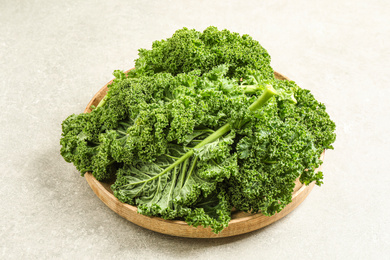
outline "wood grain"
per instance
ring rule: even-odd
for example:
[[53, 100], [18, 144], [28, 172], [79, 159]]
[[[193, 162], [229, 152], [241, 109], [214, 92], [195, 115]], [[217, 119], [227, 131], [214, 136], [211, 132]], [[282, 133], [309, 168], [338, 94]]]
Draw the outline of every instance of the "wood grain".
[[[157, 232], [174, 236], [196, 238], [219, 238], [239, 235], [260, 229], [284, 217], [297, 207], [306, 198], [316, 184], [312, 183], [307, 186], [300, 183], [298, 179], [295, 182], [295, 187], [292, 196], [292, 202], [287, 205], [282, 211], [270, 217], [262, 215], [261, 213], [254, 214], [237, 211], [232, 211], [232, 217], [228, 227], [218, 234], [214, 234], [210, 228], [198, 227], [189, 226], [186, 222], [178, 220], [165, 220], [161, 218], [145, 216], [137, 213], [137, 207], [120, 202], [113, 194], [110, 188], [111, 183], [105, 183], [97, 181], [91, 173], [86, 173], [85, 177], [90, 186], [99, 199], [105, 203], [109, 208], [121, 216], [135, 224]], [[92, 105], [97, 106], [102, 98], [107, 94], [108, 86], [113, 82], [110, 81], [97, 92], [85, 109], [84, 113], [90, 113]], [[289, 80], [288, 78], [277, 72], [275, 72], [276, 79]], [[321, 156], [321, 160], [324, 160], [325, 151]], [[315, 171], [320, 171], [320, 168]]]

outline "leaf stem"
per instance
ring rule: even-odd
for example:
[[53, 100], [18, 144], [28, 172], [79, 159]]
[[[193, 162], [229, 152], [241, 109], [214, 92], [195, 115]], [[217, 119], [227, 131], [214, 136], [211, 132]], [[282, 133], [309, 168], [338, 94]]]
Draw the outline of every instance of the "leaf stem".
[[128, 134], [125, 132], [120, 130], [116, 130], [117, 132], [121, 134], [126, 136]]
[[254, 111], [258, 109], [266, 103], [273, 95], [277, 94], [277, 91], [270, 85], [266, 85], [265, 91], [263, 93], [256, 101], [249, 106], [249, 110]]
[[168, 154], [163, 154], [166, 156], [173, 159], [179, 159], [179, 157], [172, 156]]
[[106, 94], [96, 107], [96, 109], [103, 106], [106, 102], [106, 98], [107, 96]]

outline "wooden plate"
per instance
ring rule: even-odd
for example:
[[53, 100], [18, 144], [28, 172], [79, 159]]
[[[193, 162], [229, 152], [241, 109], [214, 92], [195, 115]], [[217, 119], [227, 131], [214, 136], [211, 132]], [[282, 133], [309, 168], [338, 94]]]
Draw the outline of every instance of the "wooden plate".
[[[91, 173], [86, 173], [85, 177], [90, 186], [97, 196], [112, 210], [121, 216], [135, 224], [154, 231], [165, 234], [182, 237], [199, 238], [217, 238], [233, 236], [250, 232], [264, 227], [280, 219], [288, 214], [300, 204], [308, 195], [314, 187], [314, 182], [307, 186], [300, 183], [298, 179], [295, 182], [295, 187], [292, 196], [292, 202], [285, 207], [282, 211], [270, 217], [260, 214], [262, 213], [252, 214], [239, 211], [232, 212], [231, 220], [228, 227], [218, 234], [214, 234], [210, 228], [205, 228], [201, 226], [196, 227], [190, 226], [185, 222], [177, 220], [167, 220], [157, 217], [149, 217], [137, 213], [137, 207], [120, 202], [113, 194], [110, 188], [111, 184], [97, 181]], [[100, 101], [106, 94], [108, 90], [107, 86], [113, 82], [110, 81], [96, 93], [85, 109], [84, 113], [90, 113], [92, 105], [97, 106]], [[275, 72], [276, 79], [289, 80], [288, 78], [277, 72]], [[322, 153], [321, 160], [324, 160], [324, 153]]]

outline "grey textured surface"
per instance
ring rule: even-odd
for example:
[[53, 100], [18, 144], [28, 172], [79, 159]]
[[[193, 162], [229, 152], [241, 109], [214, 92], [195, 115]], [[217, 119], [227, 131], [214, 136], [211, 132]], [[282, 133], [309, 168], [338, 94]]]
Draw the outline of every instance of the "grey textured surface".
[[[390, 256], [390, 187], [389, 160], [390, 104], [389, 1], [200, 1], [8, 1], [0, 0], [0, 197], [0, 259], [81, 259], [153, 259], [310, 259], [384, 259]], [[91, 97], [111, 78], [114, 69], [126, 70], [133, 67], [138, 48], [150, 48], [152, 41], [169, 37], [175, 30], [185, 26], [202, 30], [210, 25], [249, 34], [263, 45], [271, 55], [274, 69], [293, 79], [302, 87], [312, 90], [317, 99], [325, 103], [329, 112], [337, 125], [337, 138], [334, 151], [327, 151], [324, 165], [325, 183], [322, 187], [316, 187], [306, 200], [290, 215], [268, 227], [258, 231], [232, 238], [211, 240], [185, 239], [162, 235], [139, 227], [119, 217], [99, 200], [73, 166], [65, 162], [59, 154], [61, 123], [69, 114], [82, 112]]]

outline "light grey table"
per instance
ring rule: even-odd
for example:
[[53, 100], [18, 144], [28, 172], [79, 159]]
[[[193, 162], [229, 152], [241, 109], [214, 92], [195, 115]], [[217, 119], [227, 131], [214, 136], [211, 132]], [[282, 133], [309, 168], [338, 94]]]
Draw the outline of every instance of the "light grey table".
[[[7, 259], [127, 259], [388, 259], [390, 252], [390, 214], [389, 133], [390, 129], [389, 30], [389, 1], [302, 1], [40, 1], [25, 1], [1, 0], [0, 5], [0, 212], [0, 259]], [[176, 30], [185, 27], [202, 30], [210, 25], [249, 35], [260, 42], [271, 54], [274, 69], [293, 79], [302, 87], [312, 90], [317, 99], [325, 103], [330, 114], [337, 125], [337, 138], [334, 151], [327, 151], [324, 165], [325, 183], [322, 187], [316, 187], [303, 204], [285, 218], [262, 230], [232, 238], [209, 240], [185, 239], [167, 236], [143, 229], [119, 217], [99, 200], [73, 166], [65, 162], [59, 154], [61, 129], [61, 123], [69, 114], [82, 112], [91, 97], [109, 80], [114, 69], [126, 70], [133, 67], [138, 48], [150, 48], [152, 41], [167, 38]]]

